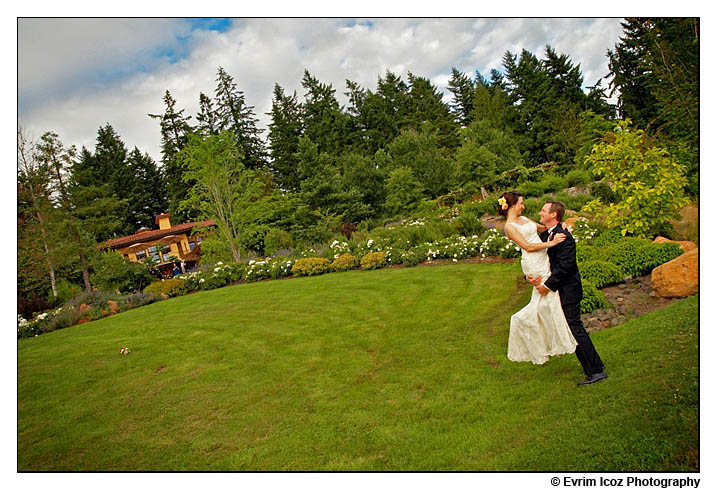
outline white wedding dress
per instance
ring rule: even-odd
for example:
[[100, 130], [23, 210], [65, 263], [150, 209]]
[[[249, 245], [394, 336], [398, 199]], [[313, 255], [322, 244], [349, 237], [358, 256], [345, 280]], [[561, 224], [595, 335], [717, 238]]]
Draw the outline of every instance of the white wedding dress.
[[[510, 331], [508, 345], [508, 358], [512, 361], [530, 361], [536, 364], [543, 364], [552, 356], [574, 352], [577, 344], [566, 321], [561, 305], [558, 291], [551, 291], [544, 297], [533, 287], [531, 299], [528, 305], [512, 316], [510, 324]], [[525, 275], [541, 276], [543, 282], [551, 275], [547, 248], [534, 252], [528, 252], [522, 249], [521, 266]], [[530, 243], [542, 242], [537, 233], [537, 227], [535, 223], [524, 218], [522, 223], [509, 222], [505, 226], [512, 226]]]

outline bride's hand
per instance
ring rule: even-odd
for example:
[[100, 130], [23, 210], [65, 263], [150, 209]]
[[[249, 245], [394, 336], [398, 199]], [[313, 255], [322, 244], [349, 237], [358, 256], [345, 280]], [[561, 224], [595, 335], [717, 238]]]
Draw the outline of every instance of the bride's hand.
[[558, 244], [562, 242], [566, 239], [566, 235], [562, 233], [557, 233], [554, 237], [550, 242], [553, 246]]

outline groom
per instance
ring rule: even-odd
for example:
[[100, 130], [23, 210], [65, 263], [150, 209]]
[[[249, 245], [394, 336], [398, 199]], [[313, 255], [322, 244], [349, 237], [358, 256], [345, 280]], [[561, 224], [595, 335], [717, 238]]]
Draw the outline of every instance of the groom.
[[564, 205], [556, 201], [547, 201], [539, 213], [540, 222], [549, 228], [539, 236], [544, 242], [553, 238], [556, 233], [564, 233], [567, 239], [548, 250], [551, 274], [542, 286], [540, 278], [527, 277], [541, 295], [546, 295], [550, 291], [558, 290], [563, 311], [572, 333], [578, 344], [575, 352], [581, 364], [586, 375], [586, 379], [578, 383], [579, 386], [589, 385], [607, 378], [603, 364], [581, 321], [580, 312], [580, 304], [582, 297], [582, 285], [576, 261], [576, 252], [575, 241], [569, 232], [561, 226], [565, 210]]

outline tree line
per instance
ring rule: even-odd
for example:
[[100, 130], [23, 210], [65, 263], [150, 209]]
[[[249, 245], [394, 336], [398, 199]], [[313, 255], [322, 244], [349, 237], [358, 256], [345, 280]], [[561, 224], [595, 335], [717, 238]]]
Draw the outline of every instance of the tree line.
[[169, 210], [175, 223], [210, 218], [223, 222], [217, 233], [217, 247], [225, 247], [236, 261], [248, 250], [261, 251], [265, 235], [271, 230], [287, 231], [296, 241], [317, 242], [341, 227], [354, 227], [363, 221], [408, 214], [424, 202], [458, 190], [471, 194], [505, 184], [502, 175], [526, 176], [528, 170], [550, 161], [559, 174], [584, 166], [594, 144], [620, 119], [630, 119], [689, 168], [689, 192], [698, 194], [698, 141], [699, 20], [690, 18], [662, 19], [629, 18], [622, 21], [623, 35], [607, 55], [610, 73], [586, 89], [579, 65], [547, 45], [540, 58], [527, 50], [504, 53], [501, 70], [493, 68], [487, 78], [478, 72], [466, 74], [453, 67], [448, 87], [450, 103], [427, 78], [408, 72], [405, 78], [390, 71], [378, 75], [375, 88], [366, 88], [351, 80], [345, 82], [346, 107], [339, 104], [335, 88], [304, 70], [301, 96], [274, 84], [268, 131], [259, 128], [255, 111], [231, 75], [219, 66], [214, 94], [199, 93], [199, 113], [188, 116], [168, 90], [164, 95], [164, 113], [148, 115], [158, 122], [162, 145], [160, 164], [136, 147], [130, 151], [109, 123], [99, 129], [94, 149], [65, 146], [54, 132], [47, 132], [36, 142], [28, 141], [21, 128], [18, 132], [18, 295], [58, 296], [58, 277], [91, 288], [90, 271], [98, 242], [154, 226], [153, 216]]

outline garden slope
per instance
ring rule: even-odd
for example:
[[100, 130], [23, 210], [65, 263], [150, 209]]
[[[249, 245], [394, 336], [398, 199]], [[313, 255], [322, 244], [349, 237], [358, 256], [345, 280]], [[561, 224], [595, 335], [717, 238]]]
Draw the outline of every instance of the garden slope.
[[[592, 335], [611, 377], [604, 383], [578, 390], [581, 368], [572, 354], [539, 366], [509, 362], [505, 356], [510, 315], [527, 302], [530, 294], [517, 264], [466, 264], [434, 268], [409, 268], [366, 271], [239, 285], [168, 300], [94, 322], [18, 341], [18, 470], [491, 470], [682, 470], [697, 469], [697, 298], [691, 298], [608, 331]], [[129, 346], [132, 354], [122, 357], [120, 347]]]

